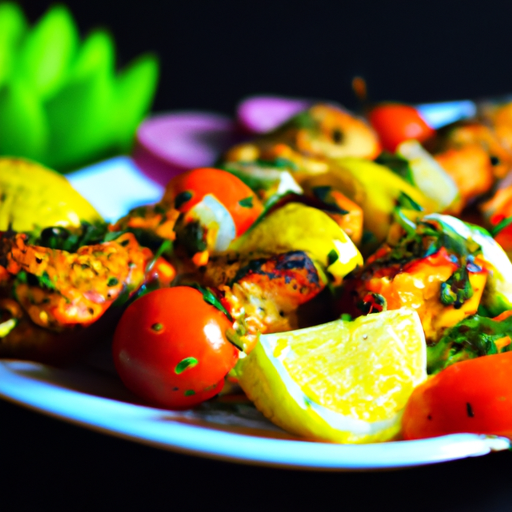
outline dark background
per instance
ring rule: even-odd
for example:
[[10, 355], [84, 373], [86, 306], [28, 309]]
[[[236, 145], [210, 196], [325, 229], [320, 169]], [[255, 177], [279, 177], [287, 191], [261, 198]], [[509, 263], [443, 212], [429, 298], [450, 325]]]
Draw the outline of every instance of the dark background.
[[[143, 0], [139, 1], [103, 0], [74, 0], [66, 2], [74, 14], [83, 35], [95, 27], [102, 26], [111, 29], [117, 43], [119, 64], [123, 66], [141, 52], [153, 51], [161, 58], [161, 78], [154, 109], [159, 111], [174, 109], [206, 109], [232, 112], [237, 101], [247, 95], [264, 92], [336, 100], [350, 107], [356, 105], [350, 81], [357, 74], [367, 79], [371, 100], [399, 100], [414, 103], [497, 95], [512, 92], [510, 67], [512, 3], [494, 0], [477, 2], [459, 0], [405, 1], [394, 0], [380, 1], [357, 0], [353, 1], [229, 0]], [[52, 2], [44, 0], [20, 0], [31, 20], [36, 20]]]
[[[490, 96], [512, 92], [511, 39], [512, 3], [492, 1], [474, 3], [465, 1], [423, 2], [326, 2], [215, 0], [113, 2], [108, 0], [78, 0], [65, 3], [70, 7], [83, 34], [98, 26], [109, 27], [116, 39], [119, 65], [123, 66], [140, 53], [153, 50], [161, 59], [161, 80], [153, 110], [204, 109], [232, 113], [238, 100], [253, 93], [271, 93], [336, 100], [350, 107], [356, 104], [351, 88], [353, 75], [365, 76], [372, 101], [399, 100], [413, 103]], [[168, 511], [186, 507], [191, 510], [312, 510], [447, 511], [460, 512], [512, 510], [512, 453], [504, 453], [411, 470], [375, 473], [313, 473], [242, 466], [170, 453], [102, 435], [27, 411], [6, 402], [0, 402], [0, 509], [5, 510], [157, 510], [157, 502]], [[50, 1], [19, 1], [33, 22], [46, 10]]]

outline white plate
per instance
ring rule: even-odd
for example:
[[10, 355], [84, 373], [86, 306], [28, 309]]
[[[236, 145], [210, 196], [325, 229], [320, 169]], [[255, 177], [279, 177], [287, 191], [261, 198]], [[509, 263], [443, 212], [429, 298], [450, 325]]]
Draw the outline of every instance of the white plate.
[[196, 411], [176, 412], [159, 409], [133, 403], [132, 398], [115, 376], [87, 367], [59, 370], [32, 363], [4, 360], [0, 365], [0, 396], [40, 412], [98, 431], [160, 448], [213, 458], [260, 465], [329, 470], [360, 470], [401, 468], [436, 463], [486, 454], [493, 450], [509, 448], [508, 440], [468, 434], [455, 435], [419, 441], [406, 441], [358, 446], [308, 442], [292, 438], [269, 423], [250, 405], [230, 407], [209, 404]]
[[[436, 463], [486, 454], [491, 451], [507, 449], [511, 445], [507, 439], [468, 434], [454, 435], [419, 441], [406, 441], [356, 446], [309, 442], [293, 438], [268, 422], [250, 404], [214, 402], [205, 404], [196, 411], [174, 412], [146, 406], [138, 403], [109, 368], [91, 364], [65, 369], [55, 369], [42, 365], [17, 361], [0, 361], [0, 397], [43, 413], [105, 433], [165, 449], [220, 459], [261, 465], [328, 470], [359, 470], [401, 468]], [[159, 200], [161, 188], [147, 180], [127, 157], [121, 157], [91, 167], [73, 175], [70, 180], [109, 220], [118, 217], [137, 204]], [[99, 189], [110, 191], [100, 201]]]

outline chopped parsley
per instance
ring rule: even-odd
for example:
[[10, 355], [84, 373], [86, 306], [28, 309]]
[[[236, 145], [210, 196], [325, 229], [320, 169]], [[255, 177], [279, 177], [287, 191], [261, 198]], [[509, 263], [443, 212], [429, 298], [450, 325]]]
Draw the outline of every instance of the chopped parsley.
[[443, 336], [435, 345], [427, 347], [428, 362], [427, 369], [429, 373], [435, 373], [457, 362], [482, 356], [505, 352], [512, 349], [512, 344], [501, 345], [496, 343], [499, 339], [504, 339], [512, 333], [512, 315], [500, 321], [476, 314], [464, 319], [454, 326], [446, 330]]
[[249, 196], [239, 201], [238, 204], [244, 208], [252, 208], [253, 206], [253, 196]]

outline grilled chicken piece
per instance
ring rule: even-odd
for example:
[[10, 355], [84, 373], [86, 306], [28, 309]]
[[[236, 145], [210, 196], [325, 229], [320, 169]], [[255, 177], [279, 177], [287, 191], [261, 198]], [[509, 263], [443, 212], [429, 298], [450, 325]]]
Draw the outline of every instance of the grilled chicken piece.
[[140, 286], [144, 280], [145, 268], [153, 253], [149, 249], [140, 247], [133, 234], [125, 233], [115, 240], [95, 245], [80, 247], [76, 253], [26, 244], [26, 235], [18, 234], [4, 241], [3, 250], [9, 249], [4, 255], [6, 262], [5, 268], [10, 274], [18, 276], [13, 285], [14, 295], [36, 325], [57, 331], [74, 324], [87, 325], [97, 320], [125, 289], [132, 291]]
[[496, 181], [503, 178], [512, 168], [512, 149], [505, 140], [499, 137], [493, 127], [476, 121], [464, 121], [440, 131], [434, 150], [434, 156], [437, 161], [453, 179], [458, 187], [464, 204], [470, 203], [476, 198], [488, 192]]
[[[0, 292], [0, 356], [15, 357], [50, 362], [59, 362], [66, 359], [80, 345], [93, 341], [100, 328], [90, 331], [82, 328], [98, 324], [112, 304], [123, 297], [127, 297], [139, 288], [156, 271], [153, 253], [147, 248], [141, 247], [132, 233], [126, 233], [111, 241], [79, 247], [75, 252], [29, 244], [26, 234], [4, 233], [0, 240], [0, 275], [3, 286]], [[148, 265], [151, 261], [153, 266], [148, 272]], [[82, 332], [87, 334], [81, 339]]]
[[274, 131], [264, 135], [253, 141], [235, 146], [225, 154], [225, 164], [232, 162], [278, 162], [287, 163], [287, 170], [293, 171], [294, 175], [302, 173], [309, 175], [324, 172], [328, 169], [328, 160], [351, 156], [372, 159], [378, 155], [381, 149], [377, 135], [367, 123], [344, 110], [333, 105], [317, 104], [295, 116]]
[[149, 235], [155, 235], [160, 238], [173, 241], [175, 237], [174, 227], [179, 216], [180, 212], [163, 202], [152, 205], [148, 205], [135, 208], [115, 223], [108, 227], [111, 232], [121, 231], [129, 229], [135, 231], [145, 231]]
[[217, 291], [222, 303], [235, 320], [235, 330], [241, 334], [246, 350], [251, 350], [259, 333], [280, 332], [295, 329], [300, 326], [298, 314], [299, 308], [318, 296], [325, 287], [325, 283], [314, 264], [307, 254], [300, 250], [270, 256], [254, 255], [240, 257], [233, 254], [213, 258], [201, 277], [201, 284]]
[[454, 230], [441, 217], [433, 218], [427, 216], [415, 223], [409, 220], [407, 233], [397, 224], [393, 225], [388, 240], [367, 260], [362, 268], [352, 274], [346, 285], [340, 304], [340, 310], [355, 315], [366, 314], [386, 309], [411, 308], [418, 312], [428, 344], [436, 344], [445, 330], [477, 312], [491, 271], [490, 264], [482, 256], [480, 246], [469, 237]]

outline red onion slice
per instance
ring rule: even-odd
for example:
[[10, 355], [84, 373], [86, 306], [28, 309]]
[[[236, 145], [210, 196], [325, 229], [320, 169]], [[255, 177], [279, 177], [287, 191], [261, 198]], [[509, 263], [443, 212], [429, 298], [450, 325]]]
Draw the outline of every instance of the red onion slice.
[[240, 140], [236, 123], [228, 117], [219, 114], [203, 112], [178, 112], [157, 115], [146, 119], [140, 126], [137, 132], [136, 144], [133, 153], [133, 158], [139, 168], [149, 177], [158, 183], [165, 185], [174, 176], [180, 173], [194, 168], [212, 166], [218, 157], [231, 146]]
[[254, 134], [261, 134], [273, 130], [293, 116], [311, 106], [312, 102], [304, 99], [298, 99], [275, 96], [254, 96], [244, 100], [238, 105], [237, 112], [237, 120], [241, 127], [247, 132]]

